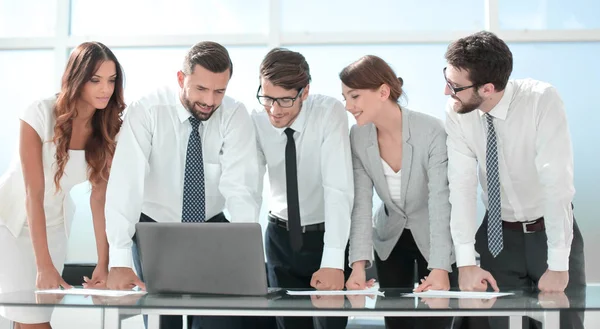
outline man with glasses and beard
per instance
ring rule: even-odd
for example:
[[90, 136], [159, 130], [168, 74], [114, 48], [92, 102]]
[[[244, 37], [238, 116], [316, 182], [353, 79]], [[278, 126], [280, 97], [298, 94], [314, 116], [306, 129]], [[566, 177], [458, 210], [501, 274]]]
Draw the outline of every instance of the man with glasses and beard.
[[[342, 290], [345, 282], [344, 268], [347, 261], [346, 250], [349, 233], [354, 190], [347, 115], [344, 106], [337, 100], [328, 96], [309, 94], [311, 77], [309, 66], [302, 54], [285, 49], [275, 48], [266, 55], [260, 66], [260, 83], [256, 97], [265, 110], [254, 111], [252, 117], [257, 131], [260, 181], [268, 167], [270, 189], [269, 210], [265, 242], [269, 282], [272, 287], [293, 288], [314, 288], [320, 290]], [[348, 318], [314, 318], [287, 318], [277, 318], [278, 328], [345, 328]]]
[[[564, 105], [556, 89], [547, 83], [530, 79], [509, 80], [513, 64], [512, 54], [507, 45], [492, 32], [479, 32], [451, 43], [445, 55], [448, 64], [443, 73], [446, 81], [445, 94], [449, 95], [446, 126], [448, 135], [449, 179], [451, 209], [451, 230], [456, 252], [460, 290], [486, 291], [489, 285], [495, 290], [524, 289], [540, 293], [540, 299], [545, 294], [581, 291], [585, 284], [583, 240], [573, 215], [572, 199], [574, 195], [572, 146]], [[583, 313], [568, 312], [561, 315], [561, 328], [583, 328]], [[476, 197], [478, 177], [483, 191], [483, 200], [487, 210], [481, 226], [476, 228]], [[495, 320], [489, 320], [492, 327], [505, 327]], [[476, 250], [480, 256], [480, 268], [476, 262]], [[535, 321], [530, 321], [532, 327], [536, 327]]]
[[[227, 50], [220, 44], [212, 42], [199, 42], [187, 52], [181, 71], [177, 72], [177, 86], [162, 88], [149, 93], [130, 105], [120, 135], [112, 165], [106, 200], [106, 228], [110, 249], [110, 269], [107, 285], [109, 289], [130, 289], [137, 285], [143, 287], [143, 275], [134, 233], [136, 222], [197, 222], [227, 222], [223, 211], [226, 207], [233, 222], [257, 222], [258, 208], [255, 197], [258, 182], [256, 139], [250, 116], [244, 105], [224, 95], [232, 74], [233, 66]], [[188, 317], [188, 327], [201, 328], [239, 328], [241, 317]], [[182, 328], [182, 316], [161, 316], [160, 328]], [[135, 265], [139, 278], [131, 268]]]

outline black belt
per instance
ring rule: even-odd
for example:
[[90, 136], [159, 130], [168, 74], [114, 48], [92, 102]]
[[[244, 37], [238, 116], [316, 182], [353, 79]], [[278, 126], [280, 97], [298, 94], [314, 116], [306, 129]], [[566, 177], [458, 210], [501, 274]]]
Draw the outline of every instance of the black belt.
[[531, 233], [543, 231], [545, 230], [544, 218], [541, 217], [535, 220], [526, 222], [511, 222], [503, 221], [502, 223], [504, 228], [516, 231], [520, 231], [524, 233]]
[[[268, 218], [269, 222], [278, 226], [284, 228], [289, 231], [288, 224], [288, 222], [270, 213], [269, 212]], [[323, 223], [317, 223], [319, 224], [314, 224], [310, 225], [302, 226], [302, 233], [309, 232], [316, 232], [314, 231], [324, 232], [325, 230], [325, 224]]]

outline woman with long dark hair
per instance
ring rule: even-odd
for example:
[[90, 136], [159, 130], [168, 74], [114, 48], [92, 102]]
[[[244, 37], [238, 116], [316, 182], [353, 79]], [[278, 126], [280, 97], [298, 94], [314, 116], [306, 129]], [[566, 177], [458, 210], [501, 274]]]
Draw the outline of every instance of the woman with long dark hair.
[[[121, 126], [124, 108], [122, 68], [110, 49], [98, 42], [85, 42], [73, 50], [62, 78], [61, 90], [57, 95], [35, 102], [20, 114], [20, 131], [19, 156], [8, 171], [0, 179], [0, 293], [38, 289], [67, 288], [71, 287], [60, 277], [65, 260], [69, 226], [64, 205], [73, 186], [88, 180], [91, 185], [91, 206], [98, 256], [98, 262], [91, 278], [85, 278], [84, 286], [97, 288], [105, 286], [108, 270], [108, 245], [105, 233], [104, 200], [110, 165], [115, 149], [115, 139]], [[16, 328], [50, 328], [49, 320], [53, 309], [39, 310], [11, 307], [0, 308], [0, 314], [16, 323]]]

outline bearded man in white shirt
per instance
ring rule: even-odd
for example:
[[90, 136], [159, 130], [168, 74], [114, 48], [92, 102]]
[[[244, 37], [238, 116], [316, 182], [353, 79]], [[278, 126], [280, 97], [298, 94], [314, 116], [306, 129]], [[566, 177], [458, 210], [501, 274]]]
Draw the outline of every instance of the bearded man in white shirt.
[[[257, 131], [260, 180], [268, 167], [270, 190], [268, 224], [265, 239], [269, 284], [274, 287], [291, 288], [313, 288], [321, 290], [342, 290], [347, 278], [344, 273], [347, 256], [346, 249], [349, 233], [354, 191], [347, 115], [341, 102], [331, 97], [309, 93], [311, 79], [309, 66], [302, 54], [281, 48], [275, 48], [266, 55], [260, 66], [260, 83], [256, 96], [263, 109], [253, 112], [252, 117]], [[345, 328], [348, 318], [314, 318], [301, 318], [281, 317], [277, 319], [279, 329], [302, 328]]]
[[[479, 32], [451, 43], [445, 55], [447, 62], [443, 75], [446, 81], [445, 94], [449, 96], [446, 125], [448, 140], [449, 173], [451, 212], [451, 230], [455, 248], [461, 290], [485, 291], [489, 285], [495, 290], [521, 289], [539, 291], [541, 296], [548, 293], [583, 292], [585, 284], [583, 240], [573, 215], [573, 159], [570, 135], [563, 103], [555, 88], [547, 83], [530, 79], [509, 80], [513, 65], [512, 54], [506, 43], [490, 32]], [[487, 210], [481, 226], [476, 229], [476, 196], [478, 177], [483, 191], [482, 198]], [[562, 312], [561, 328], [583, 328], [583, 314]], [[476, 250], [480, 255], [480, 268], [476, 263]]]
[[[172, 86], [158, 89], [133, 102], [129, 107], [120, 135], [112, 165], [106, 200], [106, 230], [109, 243], [110, 269], [107, 286], [111, 289], [130, 289], [136, 286], [144, 287], [135, 236], [135, 225], [138, 221], [153, 222], [207, 222], [227, 222], [223, 211], [226, 206], [233, 222], [257, 222], [258, 208], [255, 198], [258, 172], [256, 161], [256, 137], [249, 114], [244, 105], [224, 95], [234, 68], [227, 50], [220, 44], [212, 42], [200, 42], [189, 50]], [[193, 317], [193, 328], [237, 328], [242, 318], [228, 317]], [[161, 328], [182, 328], [182, 316], [161, 316]], [[134, 262], [139, 278], [131, 268]]]

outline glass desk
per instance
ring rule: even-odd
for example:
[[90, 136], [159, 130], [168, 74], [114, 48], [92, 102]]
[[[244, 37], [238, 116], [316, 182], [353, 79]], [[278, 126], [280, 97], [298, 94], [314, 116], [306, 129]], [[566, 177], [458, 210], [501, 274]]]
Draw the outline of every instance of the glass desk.
[[542, 322], [545, 329], [558, 329], [561, 311], [583, 312], [600, 310], [600, 286], [588, 286], [574, 292], [542, 295], [519, 291], [512, 295], [489, 300], [471, 299], [428, 299], [400, 297], [410, 291], [406, 289], [382, 289], [385, 293], [385, 297], [377, 296], [374, 300], [367, 296], [291, 296], [282, 291], [267, 297], [252, 297], [150, 294], [119, 297], [107, 297], [72, 295], [36, 294], [32, 292], [20, 292], [0, 294], [0, 306], [39, 307], [89, 308], [100, 309], [103, 315], [102, 328], [119, 329], [122, 315], [149, 314], [149, 329], [158, 329], [158, 315], [222, 315], [267, 316], [335, 316], [374, 317], [395, 316], [399, 317], [466, 316], [509, 316], [509, 328], [514, 329], [522, 327], [521, 317], [528, 316]]

